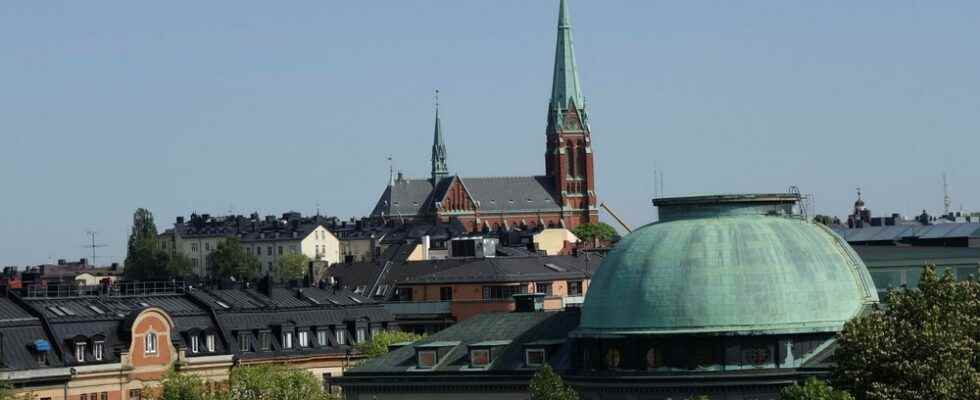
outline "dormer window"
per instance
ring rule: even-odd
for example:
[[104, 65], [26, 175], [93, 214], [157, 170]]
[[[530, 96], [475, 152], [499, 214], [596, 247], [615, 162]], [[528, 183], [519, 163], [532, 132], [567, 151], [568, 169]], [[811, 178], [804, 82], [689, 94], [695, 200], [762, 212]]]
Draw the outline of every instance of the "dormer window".
[[102, 361], [104, 356], [104, 341], [98, 340], [99, 341], [94, 341], [93, 346], [93, 356], [96, 361]]
[[77, 362], [81, 363], [85, 362], [85, 354], [86, 344], [83, 342], [75, 342], [75, 358]]
[[307, 331], [299, 331], [298, 334], [299, 346], [303, 348], [308, 347], [309, 347], [309, 332]]
[[362, 327], [358, 327], [356, 330], [356, 339], [357, 343], [364, 343], [366, 340], [366, 328]]
[[194, 335], [190, 337], [191, 347], [191, 352], [194, 353], [198, 353], [200, 350], [200, 340], [199, 336], [195, 335]]
[[283, 335], [283, 348], [286, 349], [292, 349], [293, 345], [293, 333], [291, 332], [284, 332]]
[[157, 354], [157, 333], [151, 332], [145, 336], [144, 341], [144, 348], [146, 354]]
[[206, 337], [206, 343], [207, 351], [212, 353], [215, 352], [215, 335], [213, 334], [208, 334]]
[[270, 333], [266, 332], [262, 332], [260, 335], [260, 349], [263, 351], [269, 351], [271, 348], [271, 337]]
[[418, 368], [423, 369], [430, 369], [434, 368], [437, 363], [437, 351], [433, 350], [424, 350], [417, 353], [418, 362], [417, 363]]
[[346, 343], [346, 334], [345, 336], [346, 331], [342, 328], [338, 328], [335, 333], [337, 345], [345, 345]]
[[238, 337], [239, 344], [239, 348], [240, 352], [248, 352], [250, 349], [250, 338], [248, 334], [239, 334], [239, 339]]
[[489, 349], [474, 349], [470, 351], [470, 357], [471, 367], [477, 368], [481, 368], [489, 366], [491, 358], [490, 351]]
[[533, 349], [525, 349], [525, 362], [528, 367], [539, 367], [545, 364], [546, 358], [546, 353], [544, 349], [537, 348]]
[[326, 347], [328, 344], [328, 332], [324, 329], [318, 329], [317, 332], [317, 337], [318, 345], [322, 347]]

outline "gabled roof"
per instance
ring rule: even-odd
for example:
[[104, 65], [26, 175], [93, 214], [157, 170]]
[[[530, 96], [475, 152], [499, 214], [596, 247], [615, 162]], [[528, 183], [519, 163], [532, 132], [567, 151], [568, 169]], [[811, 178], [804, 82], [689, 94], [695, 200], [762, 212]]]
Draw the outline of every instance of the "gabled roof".
[[544, 176], [517, 176], [515, 177], [493, 177], [461, 178], [463, 183], [472, 197], [479, 203], [478, 207], [481, 212], [534, 212], [561, 211], [561, 206], [557, 200], [558, 196], [550, 189], [552, 185], [551, 178]]

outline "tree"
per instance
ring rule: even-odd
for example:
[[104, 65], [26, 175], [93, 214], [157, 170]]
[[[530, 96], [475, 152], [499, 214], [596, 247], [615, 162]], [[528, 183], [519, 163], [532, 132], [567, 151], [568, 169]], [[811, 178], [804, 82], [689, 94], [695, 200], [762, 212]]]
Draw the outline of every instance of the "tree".
[[328, 393], [324, 393], [315, 377], [307, 371], [274, 364], [261, 365], [237, 368], [232, 371], [230, 379], [230, 390], [231, 398], [235, 400], [264, 400], [268, 399], [285, 400], [322, 400], [335, 399], [336, 397]]
[[838, 336], [833, 381], [835, 387], [846, 390], [859, 400], [966, 399], [980, 399], [980, 296], [980, 283], [974, 279], [957, 283], [949, 270], [939, 278], [933, 266], [926, 266], [917, 289], [891, 290], [888, 295], [887, 307], [848, 322]]
[[531, 399], [536, 400], [578, 400], [579, 396], [575, 390], [569, 386], [565, 384], [560, 376], [554, 372], [550, 366], [546, 364], [535, 374], [530, 383], [529, 388], [531, 395]]
[[0, 381], [0, 400], [12, 400], [16, 398], [13, 394], [13, 390], [12, 387], [8, 382], [4, 381]]
[[339, 400], [339, 397], [323, 392], [317, 379], [308, 371], [275, 364], [238, 367], [233, 369], [228, 382], [215, 384], [206, 382], [196, 375], [180, 373], [172, 370], [165, 376], [160, 386], [149, 392], [147, 397], [158, 400], [326, 400]]
[[168, 279], [170, 275], [167, 270], [168, 255], [158, 247], [157, 232], [152, 213], [145, 208], [138, 208], [133, 214], [133, 223], [127, 245], [127, 254], [124, 273], [127, 279], [136, 280], [157, 280]]
[[193, 267], [191, 259], [184, 255], [176, 252], [175, 254], [169, 255], [166, 266], [166, 271], [170, 277], [184, 277], [193, 274]]
[[281, 281], [285, 281], [301, 279], [305, 276], [310, 260], [306, 255], [298, 252], [290, 252], [280, 257], [279, 257], [276, 264], [276, 268], [274, 276]]
[[604, 241], [609, 241], [617, 236], [616, 230], [611, 226], [605, 223], [600, 222], [593, 224], [583, 224], [576, 227], [572, 231], [579, 239], [585, 242]]
[[803, 385], [795, 384], [785, 388], [781, 391], [780, 400], [853, 400], [853, 398], [848, 392], [833, 389], [824, 381], [811, 376], [805, 381]]
[[360, 343], [355, 347], [360, 353], [369, 357], [376, 357], [388, 353], [389, 346], [396, 343], [407, 342], [414, 342], [425, 337], [413, 333], [394, 330], [386, 330], [372, 336], [370, 341]]
[[832, 217], [825, 215], [816, 215], [813, 219], [814, 222], [822, 224], [826, 226], [830, 226], [834, 223], [834, 219]]
[[233, 277], [242, 280], [252, 280], [256, 278], [261, 267], [259, 260], [254, 256], [246, 252], [240, 241], [237, 237], [229, 237], [220, 243], [210, 257], [215, 272], [218, 276], [229, 277]]

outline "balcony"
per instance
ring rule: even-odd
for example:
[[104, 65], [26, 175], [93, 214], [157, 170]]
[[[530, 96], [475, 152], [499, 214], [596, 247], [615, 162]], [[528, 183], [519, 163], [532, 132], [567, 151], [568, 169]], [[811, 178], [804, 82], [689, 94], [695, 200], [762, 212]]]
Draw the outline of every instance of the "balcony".
[[384, 304], [385, 310], [394, 315], [412, 315], [423, 314], [434, 315], [445, 314], [447, 315], [451, 313], [451, 301], [419, 301], [415, 302], [392, 302]]

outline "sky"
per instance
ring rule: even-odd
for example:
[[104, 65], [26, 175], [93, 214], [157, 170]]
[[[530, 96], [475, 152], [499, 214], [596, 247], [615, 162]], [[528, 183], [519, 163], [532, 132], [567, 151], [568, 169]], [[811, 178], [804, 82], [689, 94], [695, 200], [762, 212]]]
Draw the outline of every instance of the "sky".
[[[0, 265], [29, 265], [90, 256], [88, 230], [95, 231], [100, 264], [122, 261], [133, 211], [140, 206], [153, 211], [160, 229], [171, 227], [176, 216], [197, 213], [279, 214], [290, 210], [348, 217], [367, 215], [388, 181], [388, 156], [408, 176], [427, 176], [433, 121], [433, 91], [438, 88], [451, 172], [466, 176], [543, 175], [546, 115], [554, 53], [557, 0], [168, 1], [164, 2], [6, 0], [0, 6]], [[816, 213], [846, 216], [860, 186], [874, 214], [942, 211], [942, 173], [947, 173], [954, 209], [980, 210], [980, 1], [730, 1], [569, 0], [578, 64], [591, 120], [599, 197], [634, 227], [655, 220], [653, 170], [663, 171], [665, 195], [784, 191], [792, 185], [812, 194]]]

